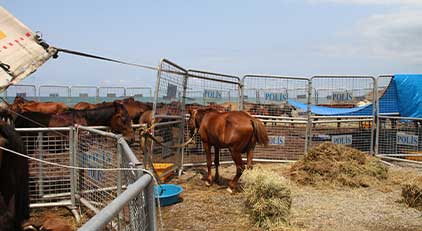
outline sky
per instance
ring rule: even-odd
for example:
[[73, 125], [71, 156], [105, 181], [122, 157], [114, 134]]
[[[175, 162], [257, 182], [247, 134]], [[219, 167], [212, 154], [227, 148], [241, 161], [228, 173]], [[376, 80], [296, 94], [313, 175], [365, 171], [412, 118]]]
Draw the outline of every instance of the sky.
[[[314, 75], [374, 75], [401, 73], [422, 73], [422, 0], [305, 0], [233, 1], [218, 0], [210, 1], [162, 1], [133, 1], [83, 0], [62, 1], [50, 0], [36, 1], [14, 0], [0, 0], [0, 4], [34, 31], [40, 31], [47, 42], [56, 47], [70, 49], [137, 63], [156, 66], [162, 58], [166, 58], [185, 68], [204, 70], [241, 76], [248, 74], [266, 74], [310, 77]], [[39, 85], [43, 84], [150, 87], [154, 86], [157, 74], [153, 71], [64, 54], [60, 54], [58, 59], [50, 60], [22, 83]]]

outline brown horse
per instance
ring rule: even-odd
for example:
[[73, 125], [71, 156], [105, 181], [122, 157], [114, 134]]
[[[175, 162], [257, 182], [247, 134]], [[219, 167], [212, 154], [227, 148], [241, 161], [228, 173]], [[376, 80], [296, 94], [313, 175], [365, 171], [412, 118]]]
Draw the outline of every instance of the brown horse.
[[[129, 97], [122, 100], [115, 100], [114, 102], [120, 103], [124, 105], [129, 114], [131, 118], [133, 123], [137, 123], [138, 122], [140, 117], [145, 111], [153, 109], [152, 108], [152, 107], [145, 103], [140, 102], [135, 100], [134, 99], [133, 97]], [[110, 105], [113, 102], [104, 102], [96, 104], [92, 104], [87, 102], [79, 102], [73, 106], [73, 109], [77, 110], [81, 110], [92, 109]]]
[[69, 108], [67, 105], [61, 102], [44, 102], [28, 101], [21, 97], [17, 96], [14, 101], [13, 105], [8, 105], [10, 110], [17, 113], [32, 112], [39, 112], [43, 113], [50, 114], [60, 113], [68, 110]]
[[247, 153], [247, 162], [248, 168], [252, 168], [253, 149], [257, 143], [267, 145], [269, 140], [265, 126], [259, 119], [252, 117], [247, 113], [242, 111], [220, 112], [212, 108], [207, 108], [190, 111], [190, 116], [188, 124], [193, 134], [194, 129], [198, 129], [201, 140], [207, 156], [207, 162], [208, 174], [206, 178], [206, 185], [212, 185], [211, 164], [211, 147], [214, 146], [215, 154], [214, 162], [216, 169], [215, 177], [217, 181], [219, 178], [218, 165], [219, 167], [219, 152], [221, 148], [228, 148], [231, 154], [232, 158], [236, 165], [236, 175], [229, 184], [228, 190], [231, 192], [237, 187], [237, 183], [245, 167], [242, 158], [242, 153]]
[[126, 109], [122, 104], [114, 102], [110, 105], [93, 109], [81, 110], [70, 110], [62, 113], [52, 114], [48, 114], [37, 112], [26, 112], [19, 115], [15, 121], [16, 127], [38, 127], [42, 126], [51, 127], [66, 127], [78, 124], [88, 126], [109, 126], [114, 133], [122, 134], [125, 139], [131, 144], [134, 140], [134, 133], [132, 127], [132, 122]]
[[97, 107], [97, 105], [96, 104], [92, 104], [87, 102], [79, 102], [73, 106], [73, 109], [78, 110], [82, 110], [93, 109]]
[[128, 112], [130, 117], [132, 118], [132, 122], [134, 123], [138, 122], [143, 113], [149, 110], [152, 110], [152, 107], [149, 105], [145, 103], [137, 101], [132, 97], [131, 97], [120, 100], [119, 100], [126, 108]]
[[[25, 158], [4, 150], [0, 149], [0, 193], [4, 201], [3, 207], [6, 206], [6, 210], [0, 208], [1, 213], [8, 211], [12, 217], [16, 225], [20, 225], [24, 220], [29, 218], [29, 180], [28, 159]], [[15, 151], [19, 153], [26, 154], [26, 148], [19, 134], [15, 130], [13, 126], [9, 125], [2, 121], [0, 124], [0, 146]], [[0, 230], [3, 230], [4, 226], [0, 223]]]

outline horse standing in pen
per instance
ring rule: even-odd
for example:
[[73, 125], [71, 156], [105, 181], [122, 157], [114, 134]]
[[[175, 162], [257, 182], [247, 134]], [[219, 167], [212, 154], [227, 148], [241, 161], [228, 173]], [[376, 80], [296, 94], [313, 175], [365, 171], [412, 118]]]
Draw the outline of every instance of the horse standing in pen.
[[247, 164], [248, 168], [252, 168], [253, 150], [257, 144], [267, 145], [269, 141], [268, 135], [264, 124], [258, 119], [251, 116], [245, 112], [241, 111], [221, 112], [211, 108], [190, 111], [190, 118], [188, 124], [192, 134], [197, 128], [206, 153], [208, 173], [206, 179], [206, 185], [212, 185], [211, 162], [211, 148], [213, 145], [215, 153], [214, 162], [216, 170], [215, 179], [218, 180], [219, 176], [218, 168], [219, 164], [219, 152], [221, 148], [228, 148], [231, 154], [232, 158], [236, 165], [236, 175], [229, 183], [228, 191], [233, 192], [232, 190], [236, 189], [238, 181], [243, 172], [245, 167], [242, 158], [242, 153], [247, 153]]

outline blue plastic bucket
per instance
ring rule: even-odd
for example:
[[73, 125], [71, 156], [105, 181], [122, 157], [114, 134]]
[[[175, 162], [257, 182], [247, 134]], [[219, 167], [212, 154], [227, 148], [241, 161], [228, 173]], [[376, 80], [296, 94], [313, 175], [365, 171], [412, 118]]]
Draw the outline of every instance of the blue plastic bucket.
[[154, 194], [155, 198], [159, 198], [160, 204], [161, 207], [166, 206], [174, 204], [178, 202], [179, 202], [179, 196], [183, 189], [181, 186], [173, 184], [162, 184], [158, 186], [154, 186]]

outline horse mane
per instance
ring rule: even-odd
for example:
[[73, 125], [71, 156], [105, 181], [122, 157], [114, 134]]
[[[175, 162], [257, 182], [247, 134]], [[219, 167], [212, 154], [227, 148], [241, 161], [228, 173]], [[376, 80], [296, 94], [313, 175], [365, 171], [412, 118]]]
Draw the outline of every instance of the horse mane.
[[216, 109], [211, 107], [206, 107], [208, 108], [204, 108], [198, 109], [196, 110], [195, 121], [196, 126], [199, 128], [203, 118], [205, 115], [206, 114], [210, 112], [220, 112]]

